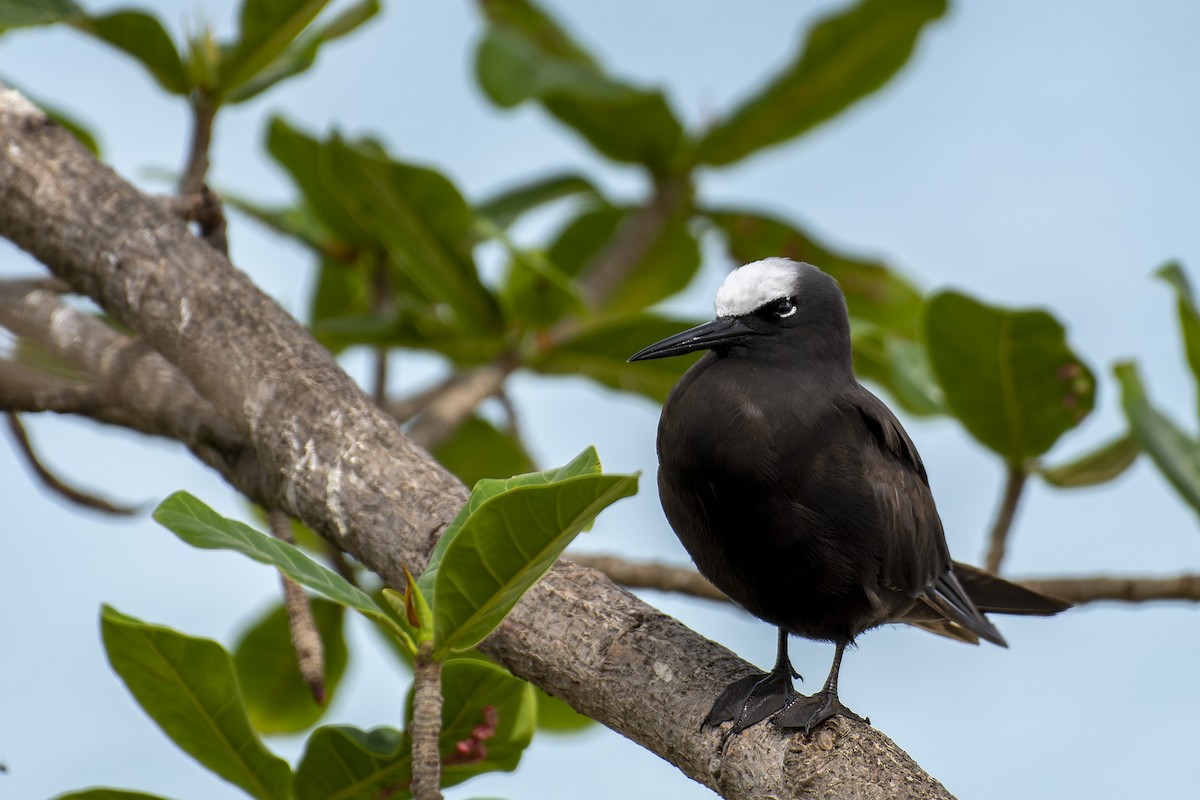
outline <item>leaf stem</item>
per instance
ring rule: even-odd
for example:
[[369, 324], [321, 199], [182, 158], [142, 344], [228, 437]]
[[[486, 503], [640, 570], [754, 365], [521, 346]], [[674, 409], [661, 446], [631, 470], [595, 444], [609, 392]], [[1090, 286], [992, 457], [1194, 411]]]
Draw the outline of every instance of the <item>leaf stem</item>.
[[1011, 462], [1008, 466], [1003, 496], [989, 536], [989, 543], [985, 559], [985, 568], [995, 574], [999, 573], [1007, 548], [1007, 542], [1016, 511], [1029, 473], [1023, 464]]
[[412, 740], [412, 773], [411, 792], [414, 800], [442, 800], [443, 796], [440, 790], [441, 763], [438, 745], [440, 735], [443, 698], [441, 688], [442, 663], [434, 658], [432, 642], [425, 642], [420, 645], [415, 661], [413, 714], [410, 729]]

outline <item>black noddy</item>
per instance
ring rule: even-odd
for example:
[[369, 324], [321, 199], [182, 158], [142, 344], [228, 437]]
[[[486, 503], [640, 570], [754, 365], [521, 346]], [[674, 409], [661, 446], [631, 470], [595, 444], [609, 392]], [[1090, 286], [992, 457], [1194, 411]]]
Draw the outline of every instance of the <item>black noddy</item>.
[[[665, 516], [702, 574], [741, 607], [779, 629], [777, 661], [771, 671], [736, 680], [719, 696], [703, 725], [733, 724], [726, 737], [769, 717], [778, 727], [809, 730], [835, 714], [862, 720], [839, 701], [837, 681], [844, 650], [864, 631], [887, 623], [905, 622], [976, 644], [981, 639], [1006, 647], [1004, 638], [982, 612], [1051, 615], [1071, 606], [952, 560], [922, 460], [894, 413], [856, 380], [852, 369], [850, 328], [845, 298], [836, 280], [812, 265], [771, 257], [733, 270], [716, 296], [716, 319], [648, 346], [628, 359], [635, 361], [708, 351], [680, 380], [667, 397], [658, 426], [659, 488]], [[835, 644], [833, 666], [822, 689], [810, 697], [795, 692], [787, 649], [788, 634]]]

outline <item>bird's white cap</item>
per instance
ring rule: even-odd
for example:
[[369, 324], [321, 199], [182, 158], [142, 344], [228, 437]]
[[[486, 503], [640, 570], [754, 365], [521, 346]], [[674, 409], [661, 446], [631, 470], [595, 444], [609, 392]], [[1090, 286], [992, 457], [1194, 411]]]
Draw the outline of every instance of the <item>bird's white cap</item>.
[[718, 289], [715, 302], [715, 309], [717, 317], [734, 317], [748, 314], [771, 302], [794, 295], [800, 263], [780, 256], [745, 264], [731, 272]]

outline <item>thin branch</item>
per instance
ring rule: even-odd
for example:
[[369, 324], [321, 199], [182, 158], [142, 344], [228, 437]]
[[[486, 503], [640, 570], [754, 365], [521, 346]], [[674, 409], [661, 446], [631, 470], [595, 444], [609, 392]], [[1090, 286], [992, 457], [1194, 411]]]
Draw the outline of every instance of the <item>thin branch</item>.
[[[1077, 605], [1095, 602], [1116, 601], [1135, 603], [1155, 601], [1175, 601], [1200, 602], [1200, 575], [1184, 574], [1170, 577], [1133, 576], [1113, 577], [1109, 576], [1011, 579], [1025, 587], [1069, 601]], [[728, 602], [728, 598], [691, 567], [682, 567], [650, 562], [636, 562], [613, 556], [573, 553], [569, 555], [576, 564], [598, 570], [618, 584], [631, 588], [673, 592], [705, 599]]]
[[1017, 508], [1029, 474], [1022, 464], [1008, 464], [1004, 492], [989, 537], [989, 543], [984, 563], [985, 569], [995, 574], [999, 574], [1006, 552], [1008, 539]]
[[496, 394], [519, 364], [515, 359], [505, 358], [460, 374], [454, 381], [445, 384], [440, 392], [426, 403], [407, 430], [408, 437], [415, 443], [429, 451], [452, 435], [483, 400]]
[[30, 413], [51, 412], [65, 414], [91, 415], [103, 406], [104, 394], [95, 384], [77, 384], [57, 379], [17, 363], [0, 361], [0, 410], [8, 412], [25, 412]]
[[687, 177], [670, 176], [656, 180], [651, 201], [633, 213], [622, 225], [610, 243], [600, 251], [590, 263], [585, 266], [580, 283], [581, 293], [586, 304], [592, 308], [602, 307], [649, 252], [670, 220], [677, 215], [687, 199], [690, 183]]
[[106, 500], [71, 487], [58, 478], [40, 462], [34, 450], [23, 425], [16, 414], [10, 412], [7, 416], [8, 428], [19, 450], [34, 473], [48, 489], [77, 505], [112, 515], [121, 516], [131, 516], [137, 513], [137, 507], [116, 505]]
[[209, 165], [209, 151], [211, 146], [212, 130], [217, 108], [202, 91], [194, 95], [190, 108], [192, 112], [192, 129], [186, 164], [177, 188], [177, 193], [186, 196], [199, 194], [202, 190]]
[[432, 643], [427, 642], [422, 645], [415, 658], [414, 677], [413, 717], [409, 727], [412, 738], [412, 769], [411, 792], [414, 800], [442, 800], [443, 796], [440, 790], [441, 768], [439, 745], [443, 701], [441, 680], [443, 664], [432, 656]]
[[[308, 686], [316, 703], [322, 706], [326, 703], [326, 688], [324, 678], [325, 659], [324, 646], [312, 612], [309, 598], [300, 584], [281, 572], [280, 575], [284, 592], [285, 606], [293, 647], [295, 651], [299, 673]], [[269, 526], [273, 535], [282, 541], [294, 545], [290, 518], [283, 512], [271, 510], [267, 516]]]

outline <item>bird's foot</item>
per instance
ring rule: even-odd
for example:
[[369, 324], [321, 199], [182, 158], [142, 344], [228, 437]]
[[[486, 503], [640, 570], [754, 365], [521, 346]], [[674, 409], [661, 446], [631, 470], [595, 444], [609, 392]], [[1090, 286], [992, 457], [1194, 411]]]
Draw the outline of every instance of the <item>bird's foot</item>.
[[702, 724], [702, 728], [715, 727], [731, 721], [734, 725], [726, 732], [724, 740], [775, 714], [803, 696], [798, 694], [792, 687], [791, 678], [793, 674], [789, 668], [788, 672], [776, 671], [752, 674], [729, 684], [718, 698]]
[[784, 729], [803, 729], [807, 734], [824, 721], [835, 716], [841, 716], [870, 725], [870, 719], [859, 716], [840, 702], [835, 692], [823, 690], [811, 696], [796, 695], [793, 701], [784, 709], [772, 718], [772, 724]]

